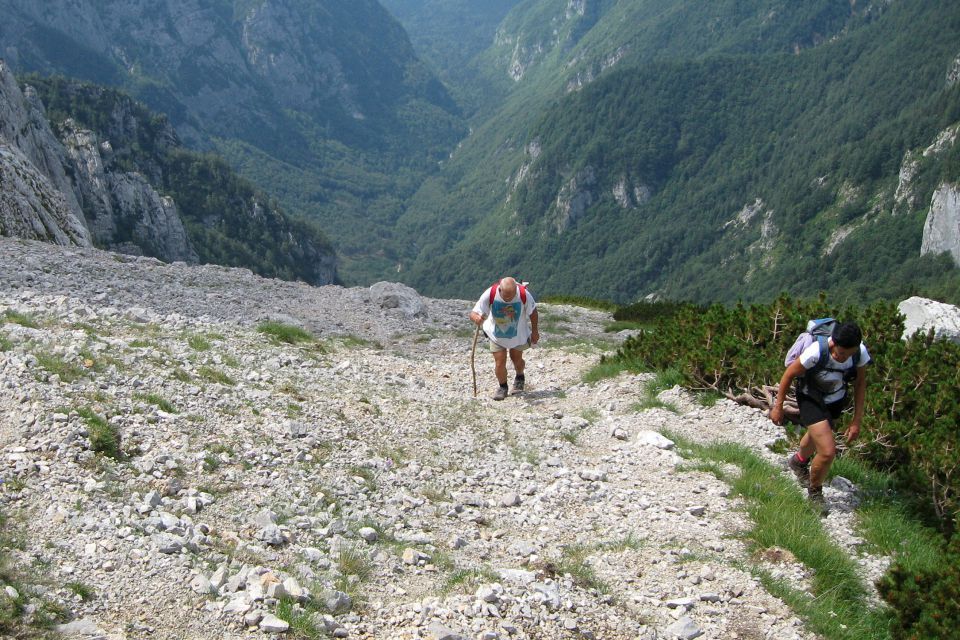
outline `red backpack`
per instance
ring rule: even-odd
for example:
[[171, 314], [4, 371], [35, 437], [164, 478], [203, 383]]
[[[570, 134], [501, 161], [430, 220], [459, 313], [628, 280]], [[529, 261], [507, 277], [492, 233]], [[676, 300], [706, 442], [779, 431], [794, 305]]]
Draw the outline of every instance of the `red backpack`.
[[[489, 301], [492, 307], [494, 302], [500, 282], [501, 281], [497, 281], [490, 287]], [[521, 301], [522, 305], [526, 303], [527, 295], [526, 287], [518, 283], [518, 287]]]

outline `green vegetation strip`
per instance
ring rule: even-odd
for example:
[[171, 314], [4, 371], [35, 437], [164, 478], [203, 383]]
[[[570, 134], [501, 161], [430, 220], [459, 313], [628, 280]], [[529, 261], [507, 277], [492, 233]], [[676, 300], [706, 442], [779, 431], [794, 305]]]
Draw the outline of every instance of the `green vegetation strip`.
[[[886, 610], [873, 607], [868, 603], [866, 587], [858, 575], [856, 562], [832, 541], [824, 529], [818, 512], [809, 505], [792, 479], [788, 479], [781, 471], [744, 447], [727, 443], [705, 445], [695, 444], [675, 434], [665, 434], [676, 442], [683, 457], [704, 461], [700, 469], [712, 473], [731, 486], [735, 494], [744, 498], [747, 512], [754, 524], [747, 535], [757, 550], [778, 547], [790, 551], [799, 561], [812, 570], [812, 595], [797, 589], [759, 569], [757, 573], [767, 590], [784, 601], [804, 619], [809, 629], [829, 639], [860, 640], [889, 637], [890, 616]], [[740, 474], [724, 472], [723, 464], [736, 465]]]
[[315, 342], [314, 336], [305, 330], [298, 327], [277, 322], [263, 322], [256, 328], [259, 332], [268, 336], [276, 342], [280, 342], [290, 344], [295, 344], [307, 342]]

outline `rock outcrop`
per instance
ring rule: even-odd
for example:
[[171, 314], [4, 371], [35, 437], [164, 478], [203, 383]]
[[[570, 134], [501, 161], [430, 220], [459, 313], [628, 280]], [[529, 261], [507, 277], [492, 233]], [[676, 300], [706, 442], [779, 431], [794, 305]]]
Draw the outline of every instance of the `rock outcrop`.
[[91, 246], [91, 237], [83, 221], [83, 215], [67, 174], [66, 153], [47, 122], [43, 108], [32, 92], [22, 93], [4, 60], [0, 61], [0, 186], [0, 235], [13, 235], [63, 244]]
[[[0, 142], [7, 142], [0, 170], [4, 185], [0, 210], [0, 228], [3, 234], [50, 241], [59, 244], [92, 245], [129, 254], [154, 256], [166, 261], [198, 261], [174, 202], [169, 197], [162, 197], [143, 175], [134, 171], [122, 171], [109, 167], [103, 156], [112, 153], [111, 144], [69, 119], [62, 125], [58, 139], [47, 119], [44, 106], [31, 86], [22, 92], [8, 66], [0, 60]], [[116, 128], [135, 127], [135, 120], [119, 106], [110, 114]]]
[[61, 191], [57, 190], [50, 180], [40, 172], [18, 148], [0, 142], [0, 235], [39, 240], [61, 245], [90, 245], [89, 233], [67, 204]]
[[935, 339], [945, 339], [960, 343], [960, 308], [947, 304], [925, 298], [914, 296], [899, 303], [898, 310], [904, 317], [904, 339], [908, 338], [918, 331], [926, 332], [933, 329]]
[[960, 186], [943, 182], [934, 193], [924, 227], [921, 248], [921, 255], [934, 254], [945, 252], [949, 253], [956, 264], [960, 265]]
[[161, 196], [141, 173], [113, 171], [107, 169], [103, 154], [112, 151], [109, 142], [99, 140], [96, 134], [80, 127], [70, 119], [63, 124], [63, 137], [87, 223], [96, 244], [101, 247], [134, 255], [146, 254], [170, 261], [198, 262], [198, 257], [190, 242], [185, 228], [172, 198]]
[[585, 214], [587, 210], [596, 200], [594, 189], [597, 183], [597, 176], [594, 168], [589, 165], [575, 174], [560, 190], [556, 198], [554, 206], [555, 215], [554, 227], [557, 234], [562, 234], [579, 219]]

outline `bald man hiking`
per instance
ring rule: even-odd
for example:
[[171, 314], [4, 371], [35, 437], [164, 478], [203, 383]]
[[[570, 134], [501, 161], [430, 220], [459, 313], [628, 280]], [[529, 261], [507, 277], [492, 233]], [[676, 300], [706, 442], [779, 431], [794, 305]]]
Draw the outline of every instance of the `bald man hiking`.
[[533, 296], [512, 277], [505, 277], [483, 292], [470, 314], [470, 320], [483, 330], [488, 339], [495, 364], [495, 374], [500, 387], [492, 398], [500, 402], [508, 396], [508, 376], [506, 363], [508, 355], [515, 369], [514, 394], [523, 392], [525, 384], [523, 351], [539, 341], [538, 314]]

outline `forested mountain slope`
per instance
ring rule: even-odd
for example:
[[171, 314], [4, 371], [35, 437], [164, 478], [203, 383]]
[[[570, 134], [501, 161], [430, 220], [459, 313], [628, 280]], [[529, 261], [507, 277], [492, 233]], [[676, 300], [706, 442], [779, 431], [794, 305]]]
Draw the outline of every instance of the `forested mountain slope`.
[[522, 0], [381, 0], [382, 4], [401, 22], [409, 34], [413, 45], [424, 60], [432, 65], [465, 110], [472, 113], [482, 104], [496, 98], [490, 94], [491, 85], [481, 77], [474, 59], [491, 45], [498, 27], [506, 14]]
[[[23, 91], [0, 59], [0, 153], [0, 179], [0, 195], [0, 234], [102, 248], [122, 253], [151, 256], [169, 262], [208, 263], [249, 268], [257, 274], [327, 285], [337, 281], [335, 256], [328, 240], [313, 224], [288, 216], [276, 203], [239, 176], [220, 157], [190, 151], [181, 144], [165, 116], [154, 113], [119, 91], [73, 80], [32, 76], [22, 81]], [[65, 216], [62, 232], [50, 227], [50, 221]], [[31, 216], [48, 224], [31, 223]], [[11, 164], [9, 157], [21, 159]]]
[[[424, 185], [403, 219], [412, 240], [410, 282], [435, 294], [464, 295], [479, 275], [515, 271], [539, 284], [544, 292], [573, 292], [625, 300], [652, 293], [706, 300], [768, 297], [784, 289], [808, 294], [824, 287], [846, 295], [888, 296], [922, 290], [935, 295], [957, 295], [957, 275], [950, 258], [920, 257], [924, 225], [932, 194], [960, 177], [949, 127], [960, 120], [955, 74], [960, 38], [960, 9], [954, 3], [906, 1], [868, 5], [832, 2], [685, 3], [625, 0], [605, 3], [527, 2], [516, 8], [500, 28], [497, 43], [487, 53], [490, 73], [514, 73], [512, 95], [498, 114], [477, 128], [438, 178]], [[945, 131], [935, 152], [921, 155]]]
[[402, 201], [466, 131], [455, 105], [443, 86], [417, 58], [403, 29], [376, 0], [334, 1], [161, 0], [52, 1], [0, 0], [0, 50], [15, 70], [62, 74], [122, 88], [169, 117], [182, 139], [193, 146], [219, 149], [247, 176], [281, 199], [288, 208], [322, 222], [345, 255], [346, 272], [392, 266], [392, 257], [375, 255], [389, 242], [391, 222], [400, 213]]

